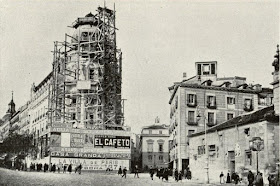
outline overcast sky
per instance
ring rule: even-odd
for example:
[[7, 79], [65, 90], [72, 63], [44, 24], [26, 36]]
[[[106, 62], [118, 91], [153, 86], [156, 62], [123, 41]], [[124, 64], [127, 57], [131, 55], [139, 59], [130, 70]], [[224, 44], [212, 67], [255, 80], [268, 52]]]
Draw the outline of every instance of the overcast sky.
[[[125, 121], [127, 125], [131, 126], [133, 131], [139, 133], [142, 126], [152, 125], [158, 115], [161, 123], [169, 124], [169, 95], [168, 87], [177, 81], [181, 81], [183, 72], [187, 72], [188, 77], [195, 75], [195, 69], [194, 62], [199, 61], [218, 61], [218, 77], [237, 76], [247, 77], [247, 83], [259, 83], [266, 87], [271, 87], [272, 77], [271, 73], [274, 69], [271, 65], [276, 50], [276, 46], [279, 42], [279, 1], [273, 1], [205, 1], [132, 1], [124, 0], [120, 1], [106, 1], [106, 6], [113, 9], [113, 2], [116, 2], [116, 25], [119, 29], [117, 33], [117, 44], [123, 53], [123, 98], [128, 99], [125, 103]], [[18, 109], [29, 99], [31, 85], [34, 81], [37, 86], [44, 79], [51, 70], [52, 60], [53, 41], [63, 41], [65, 33], [72, 34], [73, 30], [67, 27], [78, 17], [82, 17], [90, 12], [94, 13], [98, 5], [103, 5], [104, 1], [84, 0], [77, 1], [73, 0], [44, 0], [18, 1], [0, 0], [0, 109], [0, 116], [4, 115], [8, 108], [7, 106], [11, 98], [11, 91], [14, 90], [14, 100]]]

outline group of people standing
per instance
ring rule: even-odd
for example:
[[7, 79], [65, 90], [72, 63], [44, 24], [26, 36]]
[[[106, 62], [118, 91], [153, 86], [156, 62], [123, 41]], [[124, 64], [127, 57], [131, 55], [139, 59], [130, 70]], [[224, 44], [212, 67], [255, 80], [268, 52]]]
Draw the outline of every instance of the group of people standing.
[[[248, 186], [263, 186], [264, 184], [263, 180], [262, 173], [258, 172], [256, 176], [255, 177], [251, 170], [248, 173], [247, 180], [248, 178]], [[229, 172], [228, 174], [227, 172], [226, 183], [235, 183], [235, 185], [239, 184], [242, 180], [239, 176], [238, 173], [232, 172], [231, 177]], [[221, 184], [225, 183], [224, 176], [223, 172], [221, 172], [220, 177], [220, 182]]]
[[[58, 165], [50, 163], [50, 165], [46, 163], [43, 165], [40, 163], [36, 163], [36, 164], [31, 162], [30, 167], [30, 171], [38, 171], [38, 172], [42, 171], [42, 167], [44, 172], [51, 172], [55, 173], [57, 171], [59, 174], [61, 170], [64, 173], [69, 172], [71, 175], [72, 171], [72, 164], [58, 164]], [[82, 166], [80, 163], [75, 169], [75, 173], [77, 173], [81, 174]]]

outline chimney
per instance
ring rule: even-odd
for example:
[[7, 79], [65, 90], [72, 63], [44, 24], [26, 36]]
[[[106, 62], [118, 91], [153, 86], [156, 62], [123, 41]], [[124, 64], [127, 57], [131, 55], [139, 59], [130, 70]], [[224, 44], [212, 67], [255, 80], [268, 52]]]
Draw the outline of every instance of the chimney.
[[183, 72], [183, 81], [186, 80], [187, 80], [187, 73], [185, 72]]

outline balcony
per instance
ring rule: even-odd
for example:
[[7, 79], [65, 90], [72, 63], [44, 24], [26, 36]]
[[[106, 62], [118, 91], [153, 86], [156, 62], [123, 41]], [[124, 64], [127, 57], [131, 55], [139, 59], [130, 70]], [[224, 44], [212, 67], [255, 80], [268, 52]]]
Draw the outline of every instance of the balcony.
[[212, 102], [207, 102], [207, 108], [212, 109], [216, 109], [217, 108], [216, 101]]
[[197, 105], [197, 101], [196, 100], [193, 102], [188, 102], [187, 105], [189, 107], [196, 107]]
[[212, 127], [217, 124], [215, 123], [217, 122], [212, 121], [208, 122], [207, 121], [207, 125], [208, 127]]
[[197, 126], [198, 124], [198, 122], [196, 121], [187, 121], [187, 124], [193, 126]]

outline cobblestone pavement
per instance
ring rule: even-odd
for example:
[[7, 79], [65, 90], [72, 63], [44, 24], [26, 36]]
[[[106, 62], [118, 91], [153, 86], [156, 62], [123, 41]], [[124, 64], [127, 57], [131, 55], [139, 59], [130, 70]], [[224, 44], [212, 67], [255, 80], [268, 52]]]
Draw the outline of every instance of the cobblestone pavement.
[[[122, 178], [115, 174], [98, 173], [82, 172], [81, 175], [73, 173], [72, 174], [66, 173], [54, 173], [46, 172], [48, 173], [40, 172], [32, 172], [18, 171], [0, 168], [0, 185], [9, 186], [41, 185], [52, 186], [59, 185], [66, 186], [70, 186], [72, 185], [79, 186], [89, 185], [98, 186], [149, 186], [154, 185], [152, 186], [186, 185], [191, 186], [202, 185], [206, 185], [202, 183], [196, 183], [192, 181], [186, 180], [179, 182], [175, 182], [173, 178], [170, 179], [169, 182], [163, 182], [156, 177], [152, 181], [148, 174], [141, 173], [139, 176], [141, 178], [134, 178], [134, 174], [128, 174], [126, 179]], [[218, 184], [208, 184], [211, 185], [220, 185]]]

